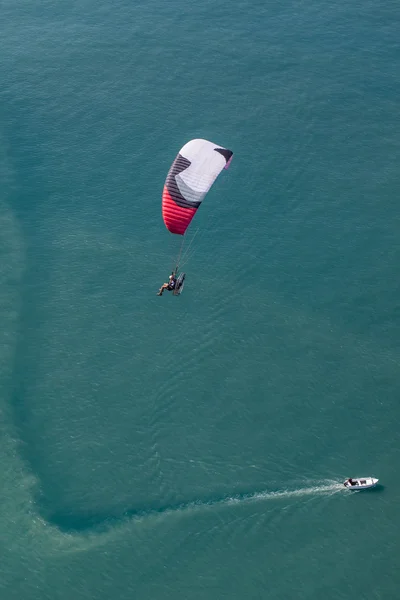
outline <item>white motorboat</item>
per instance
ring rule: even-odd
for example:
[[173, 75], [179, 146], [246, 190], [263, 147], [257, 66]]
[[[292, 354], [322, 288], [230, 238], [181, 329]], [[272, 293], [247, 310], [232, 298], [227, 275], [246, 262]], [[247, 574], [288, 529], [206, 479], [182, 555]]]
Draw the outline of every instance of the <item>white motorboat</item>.
[[366, 477], [362, 478], [349, 478], [344, 482], [344, 486], [350, 489], [355, 490], [366, 489], [371, 488], [376, 486], [379, 480], [375, 478], [371, 477]]

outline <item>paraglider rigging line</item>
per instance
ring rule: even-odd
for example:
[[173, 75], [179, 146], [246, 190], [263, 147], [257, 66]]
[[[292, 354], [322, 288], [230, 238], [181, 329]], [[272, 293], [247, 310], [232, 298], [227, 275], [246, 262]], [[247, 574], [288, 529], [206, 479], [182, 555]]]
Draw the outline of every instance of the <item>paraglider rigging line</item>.
[[185, 264], [186, 264], [190, 257], [189, 254], [192, 245], [195, 239], [198, 232], [199, 232], [199, 228], [197, 228], [188, 246], [182, 255], [183, 245], [184, 247], [185, 236], [183, 236], [183, 237], [178, 257], [176, 263], [176, 267], [175, 271], [177, 271], [179, 267], [181, 267]]
[[184, 235], [182, 238], [182, 242], [181, 243], [180, 248], [177, 259], [176, 260], [176, 264], [173, 272], [174, 272], [176, 276], [179, 267], [180, 261], [181, 256], [185, 240], [185, 239]]

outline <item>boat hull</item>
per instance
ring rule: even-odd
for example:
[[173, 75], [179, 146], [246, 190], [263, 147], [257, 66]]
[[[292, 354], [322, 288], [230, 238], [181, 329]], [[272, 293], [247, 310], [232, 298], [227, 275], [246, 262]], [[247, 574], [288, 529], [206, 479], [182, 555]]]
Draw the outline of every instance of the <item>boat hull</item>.
[[344, 485], [347, 489], [354, 490], [368, 489], [376, 486], [379, 480], [375, 478], [369, 477], [365, 477], [363, 478], [352, 478], [345, 481]]

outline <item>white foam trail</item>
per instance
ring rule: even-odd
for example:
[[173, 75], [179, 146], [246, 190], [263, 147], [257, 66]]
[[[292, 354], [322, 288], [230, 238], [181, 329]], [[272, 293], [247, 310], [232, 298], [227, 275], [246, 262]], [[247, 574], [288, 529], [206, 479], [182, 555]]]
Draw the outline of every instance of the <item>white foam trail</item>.
[[249, 495], [230, 497], [215, 503], [216, 504], [234, 504], [255, 502], [273, 500], [277, 500], [281, 498], [290, 498], [323, 495], [332, 495], [344, 490], [345, 490], [342, 484], [335, 482], [322, 485], [315, 485], [308, 487], [287, 490], [269, 491], [267, 490]]
[[266, 491], [257, 493], [242, 500], [247, 501], [251, 501], [270, 500], [282, 498], [299, 497], [317, 495], [326, 494], [324, 495], [329, 495], [337, 493], [345, 489], [342, 484], [336, 483], [332, 483], [334, 484], [319, 485], [306, 488], [301, 488], [292, 490], [274, 491]]
[[343, 485], [337, 482], [325, 482], [327, 483], [289, 490], [267, 491], [257, 492], [253, 494], [246, 494], [222, 498], [217, 500], [203, 501], [196, 501], [180, 505], [179, 507], [171, 508], [161, 512], [165, 515], [185, 511], [196, 510], [224, 505], [236, 505], [248, 503], [293, 498], [309, 497], [321, 495], [329, 496], [346, 490]]

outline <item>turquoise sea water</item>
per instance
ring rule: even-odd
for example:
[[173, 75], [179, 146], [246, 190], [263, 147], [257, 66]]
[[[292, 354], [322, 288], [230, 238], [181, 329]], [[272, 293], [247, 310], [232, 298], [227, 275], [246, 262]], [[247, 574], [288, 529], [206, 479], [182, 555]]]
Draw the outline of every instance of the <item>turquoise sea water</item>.
[[[396, 2], [214, 2], [65, 2], [6, 0], [1, 3], [0, 100], [0, 294], [1, 534], [0, 592], [4, 600], [106, 600], [337, 599], [357, 598], [393, 600], [399, 598], [399, 420], [400, 312], [399, 308], [400, 78], [400, 10]], [[167, 169], [181, 146], [193, 137], [204, 137], [235, 151], [231, 167], [221, 175], [196, 216], [197, 236], [186, 268], [187, 282], [183, 296], [156, 298], [155, 293], [168, 274], [180, 243], [165, 230], [160, 214], [161, 192]], [[346, 476], [379, 476], [382, 486], [370, 492], [351, 494], [338, 485]]]

